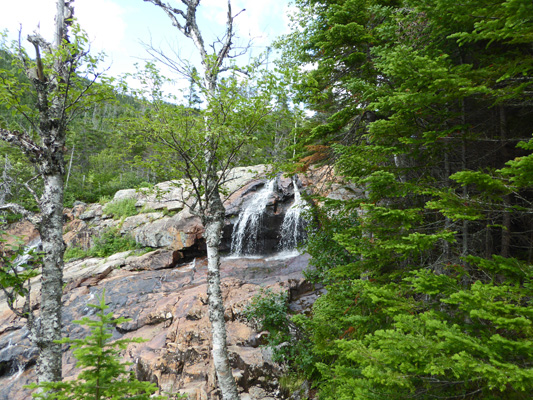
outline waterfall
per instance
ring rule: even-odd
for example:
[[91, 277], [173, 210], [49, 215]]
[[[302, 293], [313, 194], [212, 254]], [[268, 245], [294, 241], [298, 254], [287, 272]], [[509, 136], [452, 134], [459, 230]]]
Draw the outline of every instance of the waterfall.
[[270, 181], [261, 189], [256, 193], [252, 200], [240, 214], [238, 219], [233, 228], [231, 248], [231, 254], [235, 256], [245, 254], [253, 254], [257, 249], [258, 239], [262, 218], [269, 199], [274, 190], [275, 179]]
[[36, 255], [35, 253], [42, 251], [42, 243], [40, 237], [38, 237], [30, 242], [25, 246], [23, 254], [17, 256], [13, 262], [13, 268], [15, 268], [17, 272], [21, 272], [26, 269], [27, 269], [32, 260]]
[[305, 212], [308, 208], [308, 206], [301, 196], [297, 183], [293, 180], [294, 192], [294, 202], [286, 213], [281, 227], [279, 247], [280, 251], [288, 251], [293, 249], [306, 238], [305, 227], [307, 223], [305, 216], [302, 216], [302, 212]]

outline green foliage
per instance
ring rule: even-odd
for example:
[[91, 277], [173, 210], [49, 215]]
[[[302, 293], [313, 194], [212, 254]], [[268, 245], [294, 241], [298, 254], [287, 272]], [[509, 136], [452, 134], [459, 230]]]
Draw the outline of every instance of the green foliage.
[[270, 289], [264, 290], [262, 289], [259, 294], [255, 295], [245, 309], [244, 312], [245, 317], [255, 325], [258, 330], [267, 330], [269, 333], [267, 339], [267, 346], [272, 348], [275, 362], [292, 362], [295, 354], [294, 349], [290, 344], [293, 340], [290, 330], [290, 321], [288, 313], [287, 293], [276, 293]]
[[[202, 98], [210, 98], [202, 109], [193, 108], [174, 96], [167, 94], [162, 87], [169, 80], [161, 75], [154, 64], [148, 63], [136, 73], [134, 78], [142, 85], [139, 90], [129, 89], [124, 84], [124, 90], [142, 105], [142, 113], [133, 106], [122, 120], [120, 126], [123, 133], [130, 132], [133, 145], [149, 143], [154, 152], [150, 158], [136, 157], [136, 165], [140, 168], [152, 171], [159, 176], [167, 175], [175, 179], [188, 179], [194, 196], [199, 199], [204, 197], [198, 205], [203, 205], [205, 201], [207, 175], [215, 171], [226, 173], [230, 168], [266, 160], [258, 157], [257, 148], [264, 148], [261, 143], [268, 139], [263, 129], [272, 111], [271, 100], [275, 85], [275, 78], [268, 74], [262, 75], [252, 67], [246, 68], [250, 76], [244, 78], [232, 69], [216, 85], [214, 92], [203, 86], [198, 86]], [[206, 140], [211, 144], [213, 153], [206, 159]]]
[[[19, 296], [22, 297], [29, 295], [29, 291], [25, 286], [26, 282], [40, 273], [39, 268], [42, 262], [42, 254], [38, 253], [35, 249], [26, 249], [23, 239], [14, 235], [11, 239], [12, 244], [7, 245], [8, 238], [6, 232], [0, 229], [0, 286], [6, 298], [8, 304], [12, 309]], [[26, 318], [29, 310], [25, 309], [22, 312]]]
[[260, 293], [254, 296], [251, 301], [246, 307], [244, 311], [246, 318], [257, 326], [261, 330], [267, 330], [270, 332], [278, 331], [286, 326], [287, 321], [288, 305], [287, 301], [289, 296], [284, 292], [277, 293], [269, 289], [265, 290], [261, 289]]
[[99, 300], [99, 304], [89, 304], [88, 306], [96, 309], [96, 320], [86, 317], [73, 323], [88, 326], [91, 334], [82, 339], [74, 339], [64, 338], [60, 343], [69, 344], [77, 361], [77, 367], [83, 369], [75, 380], [59, 382], [47, 382], [30, 385], [31, 389], [42, 388], [42, 393], [34, 393], [32, 398], [66, 400], [104, 400], [135, 399], [139, 400], [158, 399], [163, 399], [164, 397], [153, 395], [158, 390], [155, 384], [137, 380], [133, 371], [128, 369], [129, 363], [121, 362], [120, 356], [130, 343], [138, 343], [144, 341], [140, 339], [122, 339], [111, 341], [112, 335], [110, 329], [129, 320], [122, 317], [114, 318], [112, 313], [105, 313], [109, 307], [105, 304], [105, 291]]
[[120, 200], [108, 202], [103, 209], [104, 214], [112, 214], [114, 219], [119, 219], [139, 214], [135, 205], [137, 200], [133, 198], [126, 198]]
[[89, 255], [99, 257], [107, 257], [116, 253], [131, 250], [140, 249], [141, 247], [130, 235], [121, 235], [118, 231], [118, 229], [110, 229], [103, 232], [99, 238], [95, 239], [94, 246], [89, 251]]
[[75, 247], [68, 248], [65, 252], [64, 258], [66, 262], [73, 259], [88, 257], [108, 257], [114, 254], [121, 252], [133, 250], [139, 250], [144, 249], [129, 235], [121, 235], [117, 228], [112, 228], [103, 232], [100, 237], [99, 237], [94, 240], [94, 244], [90, 249], [86, 250]]
[[297, 316], [290, 318], [288, 306], [288, 294], [284, 292], [276, 293], [270, 289], [262, 290], [250, 300], [252, 301], [246, 306], [244, 312], [245, 317], [256, 326], [257, 330], [265, 330], [269, 332], [267, 339], [267, 346], [272, 348], [275, 362], [283, 362], [293, 365], [299, 376], [301, 376], [301, 372], [306, 370], [312, 368], [312, 358], [308, 344], [301, 339], [305, 329], [305, 317], [303, 321]]
[[76, 259], [84, 258], [89, 256], [89, 251], [83, 249], [79, 247], [70, 247], [66, 249], [64, 253], [64, 257], [63, 257], [65, 262]]
[[[338, 327], [343, 320], [345, 329], [334, 342], [326, 342], [332, 335], [319, 336], [316, 341], [318, 348], [338, 356], [334, 364], [319, 363], [318, 367], [328, 383], [324, 387], [325, 398], [381, 398], [400, 399], [411, 397], [430, 398], [434, 395], [452, 397], [459, 394], [481, 398], [525, 398], [532, 389], [532, 314], [530, 310], [531, 272], [523, 286], [519, 286], [477, 281], [464, 287], [464, 276], [455, 272], [459, 266], [453, 266], [453, 275], [436, 275], [426, 270], [417, 271], [397, 284], [379, 285], [368, 281], [355, 284], [356, 301], [341, 314], [327, 313], [330, 323]], [[317, 307], [317, 316], [321, 316], [321, 303]]]
[[[313, 268], [306, 273], [314, 282], [326, 285], [326, 293], [315, 302], [312, 315], [303, 323], [316, 369], [307, 370], [320, 390], [320, 399], [377, 399], [436, 398], [525, 399], [532, 390], [531, 271], [533, 244], [530, 235], [532, 205], [531, 76], [533, 69], [530, 44], [533, 31], [533, 3], [524, 0], [470, 1], [434, 0], [297, 0], [293, 32], [279, 42], [285, 51], [281, 63], [293, 81], [293, 88], [317, 115], [301, 130], [298, 147], [301, 165], [329, 162], [358, 194], [354, 200], [325, 200], [325, 210], [317, 214], [318, 225], [310, 232], [308, 248]], [[304, 63], [313, 67], [305, 70], [293, 68]]]
[[110, 196], [102, 196], [98, 199], [98, 203], [102, 205], [106, 205], [108, 203], [112, 201], [112, 197]]

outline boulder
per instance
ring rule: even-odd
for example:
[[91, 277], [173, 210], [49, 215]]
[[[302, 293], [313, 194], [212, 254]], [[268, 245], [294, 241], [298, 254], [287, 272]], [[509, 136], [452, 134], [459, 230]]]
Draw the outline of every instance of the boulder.
[[93, 238], [94, 233], [90, 228], [89, 230], [87, 223], [80, 219], [75, 219], [71, 221], [64, 225], [64, 230], [63, 239], [68, 248], [73, 247], [78, 247], [87, 250], [94, 245]]
[[23, 243], [28, 243], [35, 240], [39, 237], [39, 233], [34, 225], [28, 221], [24, 220], [9, 225], [5, 230], [7, 234], [1, 238], [5, 240], [5, 242], [0, 242], [0, 251], [4, 248], [8, 247], [18, 242], [18, 238], [22, 239]]
[[205, 245], [202, 239], [203, 227], [198, 217], [183, 218], [179, 215], [171, 217], [165, 217], [142, 225], [132, 231], [132, 235], [138, 243], [144, 246], [155, 248], [159, 248], [164, 247], [173, 250], [190, 250], [191, 252], [202, 251]]

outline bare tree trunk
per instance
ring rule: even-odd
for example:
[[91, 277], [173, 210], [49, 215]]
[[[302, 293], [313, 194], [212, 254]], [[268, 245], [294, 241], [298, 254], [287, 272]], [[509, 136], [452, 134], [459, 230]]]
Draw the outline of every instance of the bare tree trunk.
[[[26, 185], [39, 207], [41, 216], [36, 216], [16, 204], [7, 204], [2, 207], [21, 212], [37, 226], [41, 237], [43, 250], [40, 318], [38, 323], [29, 310], [27, 317], [32, 339], [39, 349], [38, 368], [38, 378], [40, 382], [60, 381], [62, 373], [62, 356], [61, 345], [55, 342], [61, 339], [62, 319], [63, 256], [65, 247], [63, 240], [63, 202], [64, 186], [63, 181], [65, 169], [64, 154], [65, 149], [67, 116], [66, 102], [69, 97], [68, 87], [70, 79], [74, 75], [80, 53], [75, 50], [67, 57], [64, 51], [59, 57], [56, 52], [63, 49], [68, 39], [68, 29], [72, 22], [73, 8], [72, 1], [58, 0], [57, 5], [55, 37], [53, 43], [49, 43], [37, 33], [30, 35], [27, 40], [35, 46], [36, 56], [34, 63], [27, 59], [23, 53], [19, 54], [22, 59], [36, 96], [36, 107], [38, 111], [38, 122], [30, 121], [37, 130], [41, 143], [36, 142], [28, 132], [16, 132], [0, 129], [0, 138], [21, 149], [35, 166], [43, 180], [43, 191], [40, 199], [30, 187]], [[50, 72], [44, 68], [45, 58], [41, 58], [41, 51], [55, 58]]]
[[[444, 179], [446, 188], [449, 188], [450, 184], [451, 167], [449, 157], [449, 150], [446, 148], [444, 152], [444, 159], [445, 175]], [[443, 247], [444, 262], [446, 263], [451, 262], [451, 248], [450, 243], [446, 240], [444, 240]], [[452, 226], [452, 222], [449, 217], [445, 217], [444, 222], [444, 229], [447, 231], [451, 231]], [[438, 272], [440, 273], [443, 271], [441, 270]], [[442, 269], [441, 267], [438, 268]]]
[[[43, 194], [40, 200], [42, 219], [39, 228], [44, 253], [43, 257], [41, 295], [41, 321], [38, 332], [38, 345], [40, 350], [38, 364], [38, 377], [40, 382], [61, 381], [62, 371], [62, 358], [61, 345], [55, 342], [61, 339], [62, 318], [63, 262], [65, 246], [62, 236], [63, 232], [64, 158], [64, 151], [66, 139], [66, 128], [63, 123], [64, 113], [64, 105], [61, 97], [52, 97], [49, 110], [45, 101], [50, 93], [46, 90], [57, 90], [59, 83], [55, 79], [68, 80], [69, 71], [62, 58], [58, 58], [54, 64], [55, 76], [48, 87], [39, 85], [36, 87], [42, 91], [39, 95], [45, 99], [39, 101], [38, 106], [40, 113], [40, 128], [44, 152], [44, 156], [41, 162], [40, 171], [44, 183]], [[73, 7], [65, 3], [65, 0], [57, 0], [56, 29], [53, 46], [56, 49], [60, 49], [67, 34], [71, 21], [67, 21], [73, 14]]]
[[[468, 220], [464, 219], [462, 225], [462, 256], [468, 255], [469, 249], [468, 244], [469, 228], [469, 224]], [[467, 157], [466, 138], [464, 130], [463, 132], [461, 152], [461, 170], [466, 172], [467, 166]], [[466, 106], [464, 98], [462, 101], [462, 118], [461, 116], [463, 126], [467, 125], [466, 124]], [[468, 189], [465, 184], [462, 191], [464, 201], [467, 201], [468, 195]]]
[[217, 189], [210, 201], [209, 215], [204, 218], [205, 234], [207, 248], [208, 266], [208, 292], [209, 318], [211, 323], [212, 337], [212, 354], [219, 386], [224, 400], [238, 400], [239, 397], [236, 384], [232, 374], [232, 370], [230, 365], [226, 340], [226, 326], [224, 316], [225, 309], [220, 284], [220, 260], [219, 247], [221, 240], [224, 223], [224, 209]]
[[[205, 140], [208, 145], [205, 150], [206, 168], [205, 174], [206, 190], [206, 199], [204, 213], [204, 222], [208, 262], [208, 293], [209, 315], [212, 333], [212, 354], [220, 390], [224, 400], [240, 400], [235, 379], [232, 374], [227, 346], [226, 326], [224, 316], [225, 311], [220, 282], [220, 257], [219, 248], [221, 241], [225, 215], [225, 209], [220, 198], [218, 177], [212, 166], [217, 156], [216, 151], [216, 146], [213, 142], [206, 120]], [[214, 97], [216, 93], [216, 78], [206, 72], [205, 81], [210, 96]]]
[[61, 339], [62, 320], [61, 315], [62, 304], [61, 300], [63, 287], [63, 262], [64, 244], [62, 235], [63, 221], [63, 171], [59, 169], [50, 175], [44, 174], [44, 192], [42, 198], [42, 222], [39, 228], [43, 247], [43, 258], [41, 296], [41, 322], [35, 335], [37, 335], [36, 341], [40, 351], [38, 363], [38, 377], [40, 382], [61, 381], [62, 356], [61, 345], [55, 342]]
[[[224, 307], [220, 285], [220, 260], [219, 249], [224, 221], [225, 211], [219, 193], [219, 180], [216, 169], [218, 153], [218, 145], [211, 135], [210, 122], [207, 118], [205, 122], [204, 155], [205, 166], [202, 170], [199, 181], [203, 181], [205, 188], [205, 194], [196, 193], [199, 201], [199, 210], [205, 230], [208, 258], [208, 291], [209, 313], [212, 333], [213, 359], [220, 389], [224, 400], [239, 400], [239, 396], [236, 383], [233, 377], [228, 354], [226, 340], [226, 329], [224, 317]], [[213, 53], [209, 55], [206, 49], [203, 37], [196, 20], [196, 12], [201, 0], [181, 0], [185, 10], [172, 7], [159, 0], [143, 0], [151, 3], [165, 11], [172, 23], [182, 34], [193, 42], [200, 56], [203, 68], [203, 78], [207, 103], [211, 103], [216, 97], [218, 78], [224, 63], [227, 58], [232, 47], [233, 31], [233, 16], [231, 6], [231, 1], [227, 0], [227, 14], [226, 29], [223, 39], [219, 41], [220, 47], [217, 52], [215, 44], [212, 45]], [[167, 60], [166, 56], [162, 57]]]
[[67, 175], [65, 183], [65, 190], [68, 186], [68, 184], [71, 172], [72, 165], [73, 161], [73, 157], [75, 149], [75, 145], [74, 143], [72, 150], [70, 159], [69, 164]]

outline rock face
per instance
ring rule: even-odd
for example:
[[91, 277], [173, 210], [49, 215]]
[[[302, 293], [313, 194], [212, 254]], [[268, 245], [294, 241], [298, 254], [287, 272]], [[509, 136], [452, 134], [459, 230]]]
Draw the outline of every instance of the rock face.
[[[143, 337], [147, 342], [131, 344], [124, 354], [124, 359], [132, 362], [138, 378], [154, 382], [165, 392], [189, 394], [191, 399], [219, 400], [214, 369], [210, 356], [210, 325], [207, 313], [205, 242], [201, 223], [189, 207], [192, 203], [184, 182], [165, 182], [148, 191], [125, 190], [117, 192], [114, 201], [126, 198], [135, 198], [138, 206], [150, 211], [118, 221], [105, 214], [102, 205], [78, 203], [72, 210], [66, 210], [64, 239], [68, 245], [89, 249], [94, 243], [94, 239], [107, 229], [113, 228], [117, 234], [130, 235], [139, 243], [153, 250], [140, 256], [128, 251], [104, 259], [92, 258], [73, 261], [66, 264], [64, 274], [63, 310], [64, 334], [79, 339], [85, 334], [84, 328], [70, 322], [91, 314], [93, 310], [88, 304], [96, 302], [105, 289], [107, 303], [114, 315], [131, 318], [113, 332], [113, 338], [130, 337]], [[244, 319], [243, 310], [251, 298], [263, 288], [290, 292], [290, 310], [301, 312], [307, 311], [319, 294], [304, 280], [302, 272], [308, 265], [308, 256], [295, 254], [282, 258], [275, 255], [284, 214], [292, 205], [294, 182], [289, 178], [278, 177], [264, 209], [258, 250], [262, 257], [225, 257], [220, 265], [231, 362], [243, 399], [282, 399], [276, 378], [281, 374], [281, 367], [272, 361], [272, 352], [260, 346], [264, 333], [257, 332]], [[35, 381], [34, 367], [38, 352], [30, 343], [25, 322], [14, 316], [0, 294], [0, 400], [30, 399], [30, 393], [22, 386]], [[221, 251], [229, 253], [233, 227], [242, 212], [268, 181], [264, 176], [266, 166], [234, 169], [225, 187], [226, 226]], [[315, 177], [298, 176], [299, 185], [309, 192], [317, 192], [331, 197], [344, 195], [347, 189], [336, 181], [327, 190], [324, 175], [315, 171]], [[66, 347], [63, 358], [65, 379], [73, 379], [78, 373], [72, 353]], [[32, 281], [33, 304], [38, 316], [39, 276]], [[12, 227], [12, 232], [28, 232], [29, 239], [35, 239], [35, 231], [27, 225]]]
[[[108, 259], [89, 259], [68, 263], [65, 269], [66, 285], [63, 298], [64, 306], [63, 317], [66, 335], [80, 339], [85, 333], [83, 327], [70, 323], [94, 312], [87, 304], [95, 302], [106, 290], [106, 302], [116, 317], [122, 316], [132, 319], [114, 331], [114, 339], [125, 337], [141, 337], [147, 342], [130, 345], [124, 355], [125, 360], [132, 362], [138, 377], [158, 384], [162, 391], [187, 393], [194, 399], [218, 399], [214, 371], [210, 356], [210, 325], [207, 312], [206, 278], [207, 270], [205, 257], [175, 268], [171, 250], [157, 250], [139, 257], [133, 257], [123, 253]], [[299, 303], [309, 294], [302, 273], [308, 262], [308, 255], [297, 255], [284, 259], [248, 258], [224, 259], [221, 265], [222, 285], [225, 304], [229, 347], [232, 366], [240, 388], [246, 395], [262, 392], [264, 397], [248, 397], [256, 399], [280, 398], [276, 378], [281, 372], [280, 367], [272, 361], [270, 352], [260, 346], [259, 333], [249, 326], [243, 316], [243, 310], [250, 298], [262, 288], [269, 287], [277, 291], [289, 291]], [[29, 399], [31, 393], [21, 387], [36, 380], [33, 366], [37, 357], [37, 349], [31, 346], [26, 325], [3, 306], [0, 310], [0, 400]], [[72, 378], [79, 372], [75, 367], [75, 360], [69, 351], [64, 351], [64, 378]]]

